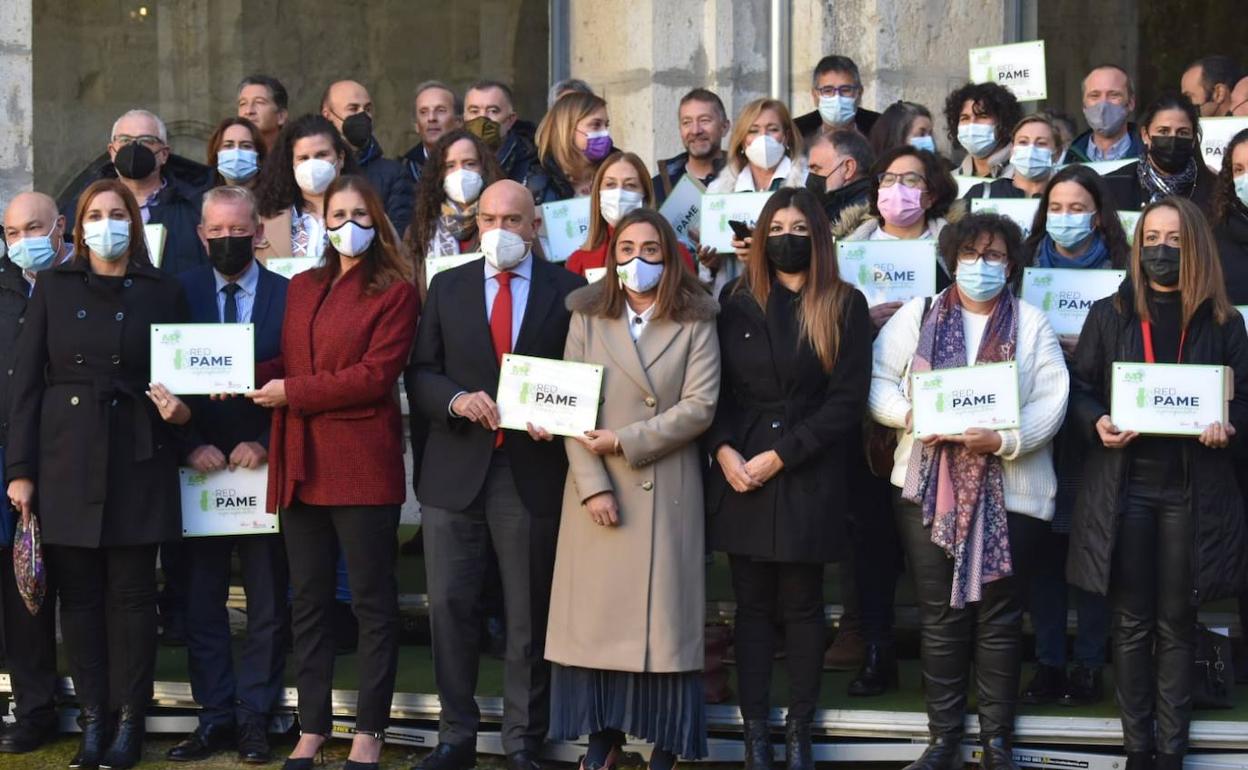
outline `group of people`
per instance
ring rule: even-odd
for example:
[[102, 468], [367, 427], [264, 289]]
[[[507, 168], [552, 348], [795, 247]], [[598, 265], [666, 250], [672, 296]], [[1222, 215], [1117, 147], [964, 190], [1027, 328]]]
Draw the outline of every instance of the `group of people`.
[[[1199, 155], [1201, 118], [1243, 111], [1248, 81], [1226, 57], [1203, 58], [1139, 112], [1129, 72], [1097, 66], [1083, 80], [1084, 134], [1060, 113], [1026, 114], [1007, 88], [989, 83], [960, 86], [946, 100], [942, 141], [927, 107], [902, 100], [878, 114], [861, 107], [864, 85], [852, 60], [830, 55], [812, 73], [813, 111], [795, 118], [781, 100], [753, 100], [731, 120], [714, 92], [695, 88], [679, 102], [681, 153], [654, 168], [613, 145], [607, 101], [580, 80], [557, 83], [538, 125], [519, 118], [507, 84], [481, 80], [461, 95], [434, 80], [417, 87], [412, 114], [422, 142], [395, 161], [373, 136], [374, 105], [364, 84], [340, 80], [324, 90], [319, 113], [289, 117], [287, 90], [265, 75], [241, 81], [237, 109], [211, 136], [206, 166], [172, 154], [164, 123], [149, 111], [130, 110], [114, 123], [99, 176], [61, 209], [43, 192], [22, 192], [4, 210], [0, 430], [10, 521], [40, 527], [50, 589], [38, 613], [26, 608], [11, 569], [2, 570], [4, 640], [18, 719], [0, 735], [0, 752], [33, 752], [56, 733], [56, 602], [83, 733], [70, 767], [124, 769], [140, 761], [157, 644], [158, 552], [167, 583], [182, 573], [188, 665], [200, 726], [168, 752], [186, 762], [229, 749], [249, 764], [271, 761], [266, 725], [280, 693], [291, 634], [300, 736], [284, 767], [309, 770], [331, 732], [336, 594], [346, 591], [358, 629], [357, 707], [348, 770], [376, 767], [390, 715], [398, 658], [397, 526], [407, 490], [398, 382], [404, 383], [425, 551], [434, 672], [441, 705], [439, 742], [419, 770], [467, 770], [475, 765], [483, 594], [498, 579], [505, 622], [503, 745], [510, 770], [536, 770], [545, 740], [588, 740], [582, 770], [614, 768], [628, 734], [651, 744], [654, 770], [707, 755], [704, 663], [705, 551], [727, 553], [736, 603], [735, 652], [747, 769], [772, 765], [771, 670], [781, 649], [789, 679], [784, 751], [789, 770], [813, 768], [811, 729], [826, 656], [854, 659], [850, 695], [873, 696], [898, 686], [892, 604], [904, 561], [919, 602], [923, 683], [932, 741], [910, 770], [959, 768], [972, 660], [984, 768], [1010, 768], [1017, 703], [1097, 701], [1109, 639], [1129, 769], [1180, 768], [1188, 746], [1197, 611], [1202, 602], [1235, 595], [1248, 616], [1247, 467], [1237, 434], [1248, 427], [1248, 334], [1234, 304], [1248, 304], [1248, 130], [1232, 137], [1214, 174]], [[1227, 417], [1194, 438], [1139, 436], [1109, 419], [1111, 366], [1118, 361], [1224, 365], [1235, 373]], [[240, 395], [180, 396], [149, 376], [151, 324], [253, 323], [257, 389]], [[502, 430], [496, 391], [505, 354], [591, 363], [603, 368], [596, 429], [565, 439], [536, 424]], [[1019, 427], [914, 438], [911, 375], [1009, 361], [1018, 369]], [[267, 509], [280, 517], [280, 533], [181, 540], [179, 465], [207, 473], [268, 467]], [[934, 240], [937, 295], [871, 305], [837, 266], [835, 240]], [[686, 175], [713, 193], [772, 191], [750, 233], [722, 254], [677, 231], [657, 209]], [[1017, 297], [1021, 273], [1027, 267], [1127, 270], [1118, 292], [1095, 303], [1080, 335], [1057, 336], [1042, 311]], [[589, 195], [591, 220], [585, 245], [561, 265], [542, 256], [540, 204]], [[982, 179], [965, 196], [1038, 199], [1028, 237], [1008, 217], [969, 211], [953, 172]], [[225, 607], [236, 549], [247, 598], [247, 637], [235, 656]], [[839, 560], [846, 617], [831, 650], [826, 643], [824, 570]], [[1036, 627], [1036, 674], [1022, 687], [1024, 612]], [[483, 257], [426, 278], [428, 257], [478, 253]], [[287, 282], [265, 263], [306, 256], [316, 264]], [[1079, 610], [1074, 666], [1067, 668], [1067, 596]], [[1118, 211], [1141, 212], [1133, 233], [1125, 233]]]

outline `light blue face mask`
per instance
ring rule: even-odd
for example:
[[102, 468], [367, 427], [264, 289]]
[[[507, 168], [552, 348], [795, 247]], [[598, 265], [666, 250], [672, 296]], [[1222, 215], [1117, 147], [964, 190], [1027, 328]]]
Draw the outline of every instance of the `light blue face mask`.
[[115, 261], [127, 253], [130, 241], [130, 220], [116, 220], [110, 219], [90, 221], [83, 223], [84, 241], [89, 250], [101, 259], [110, 262]]
[[936, 145], [934, 139], [931, 135], [923, 135], [921, 136], [915, 136], [911, 137], [907, 140], [909, 144], [917, 149], [926, 151], [936, 154]]
[[217, 157], [217, 170], [224, 178], [233, 183], [246, 181], [252, 178], [258, 171], [258, 153], [253, 150], [236, 148], [220, 150]]
[[31, 272], [38, 272], [51, 266], [58, 252], [50, 234], [42, 236], [27, 236], [16, 242], [9, 249], [9, 257], [18, 267]]
[[844, 125], [855, 118], [857, 107], [855, 98], [836, 95], [831, 97], [825, 96], [819, 96], [818, 110], [824, 123], [830, 125]]
[[1046, 217], [1046, 232], [1053, 241], [1064, 248], [1070, 249], [1082, 242], [1093, 234], [1093, 218], [1096, 212], [1084, 213], [1048, 213]]
[[958, 142], [968, 153], [977, 158], [983, 158], [989, 156], [996, 145], [995, 125], [983, 123], [964, 123], [959, 126], [957, 133]]
[[1243, 205], [1248, 206], [1248, 172], [1234, 178], [1233, 183], [1235, 192], [1238, 198]]
[[1013, 149], [1010, 162], [1016, 171], [1023, 177], [1030, 180], [1038, 180], [1049, 174], [1053, 167], [1053, 161], [1052, 152], [1049, 148], [1032, 145], [1016, 145]]
[[970, 264], [958, 263], [955, 279], [960, 290], [973, 301], [984, 302], [995, 298], [1004, 288], [1006, 280], [1006, 265], [1002, 263], [990, 263], [981, 258]]

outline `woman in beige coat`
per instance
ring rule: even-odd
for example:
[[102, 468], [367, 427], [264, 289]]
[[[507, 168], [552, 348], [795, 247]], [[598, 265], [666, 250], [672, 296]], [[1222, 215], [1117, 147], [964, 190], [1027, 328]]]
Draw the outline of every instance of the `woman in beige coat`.
[[703, 457], [696, 441], [712, 422], [719, 390], [720, 356], [714, 318], [719, 307], [682, 263], [671, 226], [657, 213], [643, 208], [621, 219], [607, 253], [607, 279], [569, 294], [567, 305], [573, 311], [564, 358], [604, 366], [599, 429], [566, 441], [570, 467], [564, 497], [545, 653], [553, 663], [550, 737], [563, 741], [590, 735], [583, 770], [612, 767], [627, 732], [654, 744], [650, 767], [669, 770], [679, 755], [693, 759], [706, 755], [706, 725], [702, 682], [704, 595]]

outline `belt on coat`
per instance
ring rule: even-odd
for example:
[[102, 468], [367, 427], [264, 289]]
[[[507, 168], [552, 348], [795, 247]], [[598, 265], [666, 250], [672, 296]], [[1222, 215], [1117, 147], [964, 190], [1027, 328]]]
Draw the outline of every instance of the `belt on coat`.
[[113, 377], [103, 376], [82, 378], [51, 378], [49, 386], [64, 385], [88, 386], [92, 388], [98, 412], [94, 432], [89, 444], [87, 462], [87, 503], [104, 503], [107, 497], [108, 475], [108, 463], [112, 421], [108, 410], [116, 404], [118, 399], [127, 398], [133, 401], [132, 419], [135, 446], [133, 459], [137, 462], [151, 459], [154, 455], [154, 440], [151, 420], [144, 407], [147, 400], [145, 383]]

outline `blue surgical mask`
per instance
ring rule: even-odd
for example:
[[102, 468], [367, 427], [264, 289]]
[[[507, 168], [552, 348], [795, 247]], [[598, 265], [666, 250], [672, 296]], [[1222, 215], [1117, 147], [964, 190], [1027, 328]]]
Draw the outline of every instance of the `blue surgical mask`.
[[130, 220], [116, 220], [111, 218], [83, 223], [84, 241], [89, 250], [99, 258], [110, 262], [115, 261], [127, 253], [130, 243]]
[[1233, 184], [1235, 192], [1239, 200], [1244, 206], [1248, 206], [1248, 173], [1234, 177]]
[[991, 263], [981, 258], [970, 264], [958, 263], [955, 279], [960, 290], [969, 298], [978, 302], [984, 302], [993, 299], [1002, 291], [1006, 281], [1006, 265], [1002, 263]]
[[824, 123], [830, 125], [843, 125], [854, 119], [857, 111], [856, 98], [837, 95], [832, 96], [820, 96], [818, 106], [819, 113]]
[[936, 145], [934, 139], [931, 135], [924, 135], [920, 136], [915, 136], [911, 137], [907, 140], [909, 144], [917, 149], [927, 151], [932, 153], [936, 153]]
[[1016, 145], [1013, 149], [1010, 161], [1016, 172], [1026, 179], [1033, 180], [1041, 179], [1049, 174], [1053, 167], [1053, 161], [1052, 152], [1049, 148], [1032, 145]]
[[237, 148], [220, 150], [217, 157], [217, 170], [224, 178], [232, 183], [243, 182], [252, 178], [258, 171], [258, 153], [254, 150]]
[[1070, 249], [1082, 242], [1092, 235], [1094, 229], [1092, 223], [1095, 212], [1084, 213], [1048, 213], [1046, 217], [1046, 232], [1053, 241], [1064, 248]]
[[977, 158], [984, 158], [991, 154], [997, 143], [994, 124], [982, 123], [965, 123], [959, 125], [957, 133], [958, 142], [968, 153]]
[[9, 249], [9, 257], [18, 267], [31, 272], [38, 272], [51, 266], [57, 255], [57, 249], [52, 238], [52, 233], [42, 236], [26, 236], [14, 243]]

